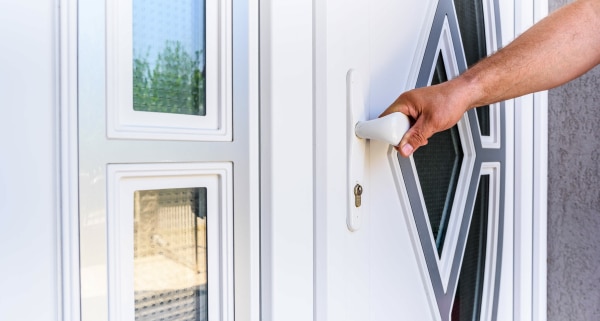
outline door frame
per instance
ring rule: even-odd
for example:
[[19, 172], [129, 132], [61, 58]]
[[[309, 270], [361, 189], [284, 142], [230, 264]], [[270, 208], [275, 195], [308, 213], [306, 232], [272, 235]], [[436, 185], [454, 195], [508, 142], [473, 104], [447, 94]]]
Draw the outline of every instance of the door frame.
[[60, 282], [59, 286], [60, 294], [59, 320], [72, 320], [77, 321], [81, 319], [80, 264], [79, 252], [80, 248], [79, 230], [78, 151], [78, 28], [78, 0], [59, 0], [57, 35], [59, 59], [56, 63], [59, 71], [58, 82], [60, 122], [59, 152], [60, 158], [60, 205], [61, 211], [59, 229], [60, 240], [59, 259], [61, 265]]
[[313, 18], [313, 1], [293, 0], [280, 1], [274, 0], [260, 0], [260, 86], [261, 204], [261, 320], [277, 320], [296, 321], [313, 320], [314, 290], [314, 270], [317, 263], [314, 259], [314, 210], [316, 193], [314, 176], [315, 156], [313, 147], [316, 142], [313, 127], [315, 113], [314, 109]]
[[[514, 245], [515, 253], [514, 271], [515, 301], [514, 321], [547, 320], [547, 207], [548, 107], [547, 90], [522, 97], [514, 100], [514, 109], [509, 108], [514, 114], [515, 137], [510, 141], [514, 143], [514, 177], [521, 177], [520, 181], [515, 179], [514, 204], [514, 226], [515, 240], [519, 242]], [[515, 19], [514, 38], [548, 14], [548, 0], [535, 0], [529, 1], [515, 0], [514, 9]]]

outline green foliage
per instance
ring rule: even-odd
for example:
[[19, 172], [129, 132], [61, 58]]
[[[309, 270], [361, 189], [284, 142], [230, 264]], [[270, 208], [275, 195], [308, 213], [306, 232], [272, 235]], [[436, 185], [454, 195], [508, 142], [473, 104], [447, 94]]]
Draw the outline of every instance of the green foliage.
[[152, 65], [149, 61], [148, 55], [134, 57], [133, 66], [133, 108], [137, 111], [144, 111], [196, 115], [205, 115], [205, 78], [203, 73], [200, 69], [200, 52], [196, 51], [194, 55], [186, 52], [180, 42], [167, 41], [163, 50], [157, 57]]

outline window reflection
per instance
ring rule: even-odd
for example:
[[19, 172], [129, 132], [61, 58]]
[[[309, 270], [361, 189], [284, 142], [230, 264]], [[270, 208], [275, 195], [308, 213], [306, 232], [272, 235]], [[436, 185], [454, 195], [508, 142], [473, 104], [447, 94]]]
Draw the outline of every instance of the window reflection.
[[140, 111], [158, 112], [205, 116], [206, 112], [205, 103], [206, 88], [205, 79], [205, 7], [203, 1], [191, 0], [164, 1], [160, 0], [133, 0], [133, 110]]

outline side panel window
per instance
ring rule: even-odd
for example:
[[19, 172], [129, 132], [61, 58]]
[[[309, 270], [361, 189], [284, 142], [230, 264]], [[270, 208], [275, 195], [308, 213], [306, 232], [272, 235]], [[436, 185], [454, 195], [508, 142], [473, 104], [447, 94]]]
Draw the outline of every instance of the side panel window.
[[232, 315], [233, 275], [233, 252], [232, 248], [233, 232], [231, 177], [232, 168], [230, 163], [174, 164], [145, 164], [109, 165], [108, 170], [108, 248], [109, 314], [111, 318], [125, 320], [189, 320], [202, 321], [220, 319], [219, 315]]
[[232, 45], [231, 10], [217, 1], [187, 0], [180, 1], [136, 0], [108, 0], [107, 13], [107, 100], [107, 133], [110, 138], [125, 138], [165, 140], [232, 141]]

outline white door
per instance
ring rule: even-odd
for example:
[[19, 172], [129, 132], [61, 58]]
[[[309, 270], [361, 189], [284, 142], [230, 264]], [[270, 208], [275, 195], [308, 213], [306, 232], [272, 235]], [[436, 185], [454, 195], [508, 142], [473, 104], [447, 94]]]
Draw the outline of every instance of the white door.
[[79, 171], [81, 320], [258, 320], [259, 291], [258, 270], [259, 254], [258, 217], [258, 7], [255, 1], [184, 0], [180, 1], [107, 0], [105, 1], [79, 1], [78, 22]]
[[[409, 159], [403, 159], [389, 144], [376, 141], [364, 142], [351, 135], [355, 121], [375, 118], [404, 90], [442, 82], [455, 77], [470, 65], [499, 48], [502, 23], [513, 24], [513, 15], [502, 15], [498, 0], [440, 0], [406, 1], [372, 0], [367, 1], [331, 1], [317, 6], [316, 43], [316, 102], [326, 109], [316, 123], [319, 159], [324, 160], [317, 174], [317, 208], [323, 211], [317, 214], [317, 261], [325, 262], [316, 272], [316, 315], [324, 320], [512, 320], [512, 264], [504, 264], [505, 256], [512, 263], [512, 230], [505, 226], [505, 217], [512, 215], [511, 197], [507, 197], [506, 180], [511, 175], [507, 157], [507, 128], [505, 110], [500, 104], [482, 107], [468, 112], [455, 127], [435, 136]], [[363, 190], [358, 203], [354, 195], [357, 188]]]

